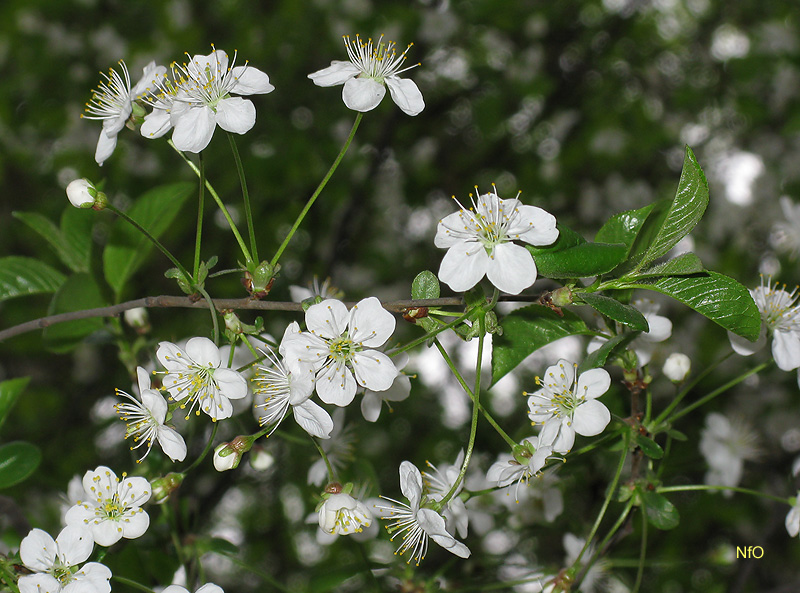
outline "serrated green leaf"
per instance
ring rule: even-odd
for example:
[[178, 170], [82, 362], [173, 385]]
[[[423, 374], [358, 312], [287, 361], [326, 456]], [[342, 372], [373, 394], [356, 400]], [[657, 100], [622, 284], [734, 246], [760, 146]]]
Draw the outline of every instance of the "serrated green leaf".
[[[103, 253], [103, 265], [105, 278], [118, 297], [127, 281], [144, 262], [153, 248], [152, 243], [136, 229], [123, 220], [116, 220], [110, 234], [110, 240]], [[169, 227], [179, 212], [184, 202], [192, 193], [194, 185], [190, 183], [177, 183], [155, 188], [138, 198], [127, 213], [129, 217], [146, 229], [154, 238], [159, 238]]]
[[563, 310], [564, 317], [558, 316], [552, 309], [539, 305], [532, 305], [513, 312], [501, 319], [503, 334], [493, 336], [492, 363], [492, 380], [493, 384], [521, 363], [525, 358], [536, 350], [560, 338], [575, 334], [594, 335], [593, 331], [587, 327], [584, 321], [575, 314], [567, 310]]
[[633, 437], [633, 441], [642, 451], [647, 457], [654, 459], [660, 459], [663, 457], [664, 453], [663, 449], [652, 439], [634, 430]]
[[41, 453], [38, 447], [30, 443], [21, 441], [14, 441], [0, 446], [0, 489], [7, 488], [23, 481], [29, 477], [34, 472], [41, 462]]
[[648, 522], [657, 528], [663, 530], [669, 530], [678, 526], [680, 522], [680, 517], [676, 508], [665, 497], [654, 490], [651, 490], [646, 487], [637, 487], [645, 512]]
[[625, 332], [627, 333], [617, 335], [606, 341], [597, 349], [587, 355], [579, 365], [578, 370], [579, 374], [593, 368], [598, 368], [604, 366], [609, 356], [615, 351], [625, 347], [634, 339], [639, 335], [639, 332]]
[[94, 219], [94, 211], [74, 208], [70, 206], [64, 210], [61, 221], [61, 228], [56, 227], [54, 223], [44, 216], [35, 212], [12, 212], [13, 216], [28, 226], [47, 242], [62, 262], [74, 272], [88, 272], [91, 242], [91, 229]]
[[692, 150], [687, 146], [685, 150], [685, 157], [676, 195], [665, 215], [660, 229], [646, 250], [641, 263], [646, 264], [664, 255], [676, 244], [692, 230], [703, 216], [709, 201], [708, 185], [704, 174], [696, 159]]
[[15, 297], [41, 293], [51, 293], [56, 291], [66, 278], [63, 274], [46, 264], [36, 259], [28, 257], [10, 256], [8, 257], [0, 258], [0, 301]]
[[[54, 296], [51, 302], [48, 313], [50, 315], [105, 306], [107, 305], [95, 280], [88, 274], [75, 274], [67, 279]], [[100, 317], [70, 321], [46, 327], [43, 331], [44, 344], [52, 351], [61, 353], [69, 351], [82, 341], [85, 337], [103, 327], [104, 321]]]
[[440, 297], [440, 286], [439, 281], [435, 274], [425, 269], [416, 276], [412, 283], [412, 299], [435, 299]]
[[685, 304], [727, 330], [751, 340], [757, 339], [761, 326], [761, 318], [757, 307], [748, 289], [734, 279], [718, 273], [709, 271], [703, 274], [677, 277], [662, 277], [643, 280], [625, 284], [623, 288], [639, 288], [657, 291], [673, 298]]
[[704, 272], [704, 268], [700, 258], [693, 253], [687, 252], [661, 264], [652, 267], [648, 269], [637, 273], [636, 277], [671, 276], [689, 275]]
[[645, 220], [646, 220], [655, 204], [651, 204], [642, 208], [623, 212], [612, 216], [601, 228], [595, 236], [594, 241], [601, 243], [620, 243], [626, 245], [630, 250]]
[[31, 377], [20, 377], [0, 382], [0, 429], [19, 397], [26, 387]]
[[637, 309], [630, 305], [624, 304], [613, 298], [595, 293], [581, 293], [576, 296], [584, 302], [602, 314], [616, 321], [624, 324], [637, 331], [649, 332], [649, 326], [647, 321], [643, 314]]
[[[575, 246], [559, 251], [533, 254], [539, 276], [558, 279], [571, 278], [584, 278], [602, 275], [614, 269], [625, 259], [628, 249], [624, 244], [589, 243], [585, 242]], [[534, 248], [527, 246], [533, 253]]]

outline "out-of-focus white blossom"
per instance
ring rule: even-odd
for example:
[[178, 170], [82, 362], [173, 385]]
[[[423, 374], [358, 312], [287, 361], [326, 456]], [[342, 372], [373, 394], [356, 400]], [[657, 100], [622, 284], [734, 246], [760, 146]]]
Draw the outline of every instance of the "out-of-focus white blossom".
[[[759, 452], [757, 435], [740, 420], [731, 421], [721, 413], [712, 412], [706, 418], [705, 426], [701, 433], [701, 439], [699, 447], [709, 467], [705, 477], [705, 483], [710, 485], [737, 486], [741, 479], [743, 473], [744, 461], [757, 459]], [[724, 495], [730, 496], [732, 492], [728, 491]]]
[[691, 369], [691, 361], [688, 356], [682, 353], [672, 353], [663, 364], [663, 374], [672, 382], [679, 383], [685, 380]]

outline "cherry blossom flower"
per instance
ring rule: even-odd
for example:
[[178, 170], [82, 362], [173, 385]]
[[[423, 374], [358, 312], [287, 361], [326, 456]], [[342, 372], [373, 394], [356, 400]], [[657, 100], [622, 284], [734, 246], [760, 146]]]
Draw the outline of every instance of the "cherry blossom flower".
[[424, 101], [418, 87], [413, 81], [401, 78], [397, 75], [419, 65], [415, 64], [405, 68], [401, 68], [412, 43], [398, 56], [394, 41], [384, 42], [382, 35], [375, 44], [370, 38], [365, 44], [357, 34], [353, 41], [349, 35], [343, 37], [350, 61], [332, 61], [331, 66], [308, 75], [317, 86], [326, 87], [343, 84], [342, 98], [347, 108], [361, 112], [366, 112], [375, 108], [382, 100], [388, 87], [393, 100], [404, 113], [414, 116], [420, 113], [424, 108]]
[[[164, 387], [176, 401], [188, 400], [190, 405], [187, 420], [196, 403], [199, 408], [195, 413], [199, 415], [200, 409], [211, 417], [214, 421], [230, 417], [234, 411], [230, 400], [244, 398], [247, 394], [248, 387], [245, 379], [237, 371], [222, 367], [220, 351], [212, 341], [202, 336], [189, 339], [184, 350], [170, 342], [161, 342], [155, 355], [167, 371], [162, 381]], [[187, 407], [185, 402], [181, 408]]]
[[318, 516], [319, 526], [325, 533], [339, 535], [348, 535], [361, 532], [372, 523], [373, 516], [364, 503], [356, 499], [346, 492], [339, 492], [328, 495], [318, 510]]
[[682, 353], [671, 353], [664, 363], [662, 370], [665, 376], [671, 381], [675, 383], [679, 383], [685, 380], [691, 369], [691, 361], [688, 356]]
[[66, 525], [88, 526], [95, 542], [103, 546], [111, 546], [122, 538], [133, 539], [140, 537], [149, 527], [149, 515], [140, 507], [150, 499], [151, 491], [149, 482], [143, 477], [127, 477], [124, 473], [121, 481], [109, 467], [100, 466], [95, 470], [86, 472], [82, 480], [85, 496], [89, 499], [80, 502], [68, 510], [65, 516]]
[[797, 303], [797, 288], [790, 292], [771, 283], [771, 279], [767, 280], [766, 287], [762, 276], [760, 287], [750, 291], [761, 315], [762, 325], [760, 336], [756, 342], [752, 342], [728, 331], [728, 336], [734, 351], [743, 356], [748, 356], [758, 351], [766, 344], [767, 334], [770, 333], [772, 337], [771, 351], [776, 364], [781, 370], [788, 371], [800, 367], [800, 307]]
[[610, 414], [607, 408], [596, 399], [608, 391], [610, 384], [610, 377], [607, 371], [599, 368], [586, 371], [576, 378], [576, 365], [561, 358], [557, 364], [547, 368], [544, 379], [536, 378], [537, 383], [541, 388], [533, 394], [528, 394], [529, 416], [534, 424], [543, 423], [539, 439], [540, 446], [551, 447], [555, 453], [568, 453], [573, 446], [576, 433], [585, 436], [594, 436], [601, 433], [610, 421]]
[[[195, 593], [224, 593], [224, 589], [213, 583], [207, 583], [200, 587]], [[178, 585], [170, 585], [162, 590], [162, 593], [191, 593], [185, 587]]]
[[540, 246], [552, 244], [559, 236], [555, 217], [540, 208], [521, 204], [517, 198], [506, 200], [500, 199], [494, 187], [492, 192], [478, 196], [477, 203], [473, 200], [473, 207], [467, 210], [456, 200], [460, 210], [447, 216], [439, 222], [434, 242], [437, 247], [449, 249], [441, 262], [438, 277], [456, 292], [463, 292], [473, 287], [485, 276], [500, 290], [510, 294], [517, 294], [534, 283], [537, 277], [537, 269], [532, 254], [525, 248], [511, 241], [519, 241]]
[[103, 120], [103, 126], [99, 137], [95, 155], [96, 162], [101, 165], [112, 155], [117, 143], [117, 135], [125, 126], [132, 113], [134, 101], [140, 97], [150, 92], [155, 86], [155, 80], [164, 75], [167, 69], [163, 66], [157, 66], [153, 60], [144, 68], [142, 78], [132, 87], [127, 67], [124, 61], [119, 61], [121, 74], [112, 68], [108, 74], [102, 74], [105, 80], [101, 81], [96, 91], [94, 91], [90, 102], [86, 104], [86, 113], [81, 116], [87, 119]]
[[212, 46], [213, 51], [208, 55], [195, 55], [184, 65], [172, 64], [173, 81], [165, 81], [160, 84], [160, 91], [150, 103], [155, 108], [142, 127], [142, 134], [152, 138], [161, 136], [173, 126], [172, 140], [178, 150], [200, 153], [210, 142], [217, 125], [228, 132], [244, 134], [254, 126], [256, 118], [255, 107], [252, 102], [237, 95], [265, 94], [274, 90], [267, 74], [249, 65], [235, 66], [236, 52], [230, 63], [227, 53]]
[[91, 530], [82, 526], [66, 526], [55, 539], [41, 529], [34, 529], [21, 541], [19, 553], [23, 564], [35, 574], [20, 576], [17, 585], [21, 593], [55, 593], [79, 591], [83, 593], [108, 593], [112, 590], [109, 581], [112, 575], [111, 571], [103, 564], [92, 562], [79, 566], [88, 559], [92, 552], [94, 545]]
[[[712, 485], [736, 486], [740, 483], [743, 473], [744, 461], [757, 459], [760, 453], [757, 436], [748, 425], [738, 418], [731, 420], [719, 413], [714, 412], [709, 414], [706, 418], [704, 427], [701, 432], [701, 438], [699, 448], [709, 467], [709, 471], [705, 474], [705, 483]], [[732, 496], [732, 491], [723, 491], [724, 496]]]
[[[270, 364], [258, 366], [253, 382], [254, 386], [253, 390], [256, 398], [263, 398], [263, 402], [255, 405], [256, 409], [264, 409], [259, 415], [260, 426], [271, 426], [270, 435], [278, 427], [290, 408], [298, 424], [311, 435], [325, 439], [329, 438], [334, 425], [330, 415], [321, 407], [309, 399], [314, 391], [313, 375], [310, 366], [297, 362], [292, 370], [286, 358], [276, 356], [270, 349], [263, 352]], [[294, 321], [286, 329], [280, 350], [285, 352], [283, 342], [289, 336], [299, 333], [299, 325]]]
[[406, 504], [387, 497], [382, 497], [394, 504], [388, 505], [375, 505], [381, 513], [381, 518], [392, 520], [386, 527], [391, 536], [391, 541], [401, 534], [402, 540], [395, 554], [401, 555], [410, 550], [411, 554], [407, 562], [415, 561], [418, 566], [427, 554], [429, 538], [450, 552], [462, 558], [468, 558], [471, 554], [469, 548], [454, 538], [446, 529], [444, 517], [432, 509], [421, 506], [428, 501], [423, 496], [423, 481], [419, 469], [408, 461], [402, 461], [400, 468], [400, 487], [403, 494], [409, 502]]
[[310, 373], [315, 373], [316, 391], [323, 402], [345, 407], [354, 399], [357, 384], [374, 391], [383, 391], [390, 388], [398, 372], [391, 359], [385, 354], [374, 349], [381, 346], [389, 339], [395, 328], [395, 318], [383, 308], [377, 298], [370, 297], [360, 301], [348, 312], [346, 307], [340, 300], [328, 299], [309, 307], [306, 312], [306, 324], [308, 331], [285, 336], [282, 342], [286, 358], [301, 365], [308, 365]]
[[500, 456], [498, 460], [490, 466], [486, 477], [488, 481], [501, 488], [516, 483], [514, 491], [516, 501], [519, 501], [519, 488], [522, 483], [527, 484], [532, 477], [541, 475], [541, 471], [552, 452], [552, 447], [539, 445], [538, 439], [528, 438], [515, 447], [513, 455], [504, 454]]
[[790, 536], [794, 537], [800, 535], [800, 491], [798, 493], [789, 512], [786, 516], [785, 521], [785, 527]]
[[183, 461], [187, 453], [187, 448], [184, 440], [178, 432], [165, 424], [168, 408], [167, 403], [162, 395], [156, 390], [151, 388], [150, 378], [146, 370], [141, 367], [137, 367], [137, 374], [139, 391], [141, 402], [131, 395], [118, 389], [116, 391], [117, 395], [124, 397], [129, 401], [116, 404], [115, 409], [123, 421], [127, 422], [127, 426], [125, 438], [133, 437], [134, 444], [131, 450], [147, 445], [143, 455], [136, 462], [141, 463], [148, 455], [155, 439], [165, 453], [173, 461]]

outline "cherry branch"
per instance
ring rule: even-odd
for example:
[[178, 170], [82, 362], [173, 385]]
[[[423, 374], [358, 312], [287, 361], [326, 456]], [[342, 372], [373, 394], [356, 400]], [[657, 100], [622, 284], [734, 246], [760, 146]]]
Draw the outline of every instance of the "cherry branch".
[[[164, 295], [141, 298], [109, 306], [63, 313], [35, 319], [0, 331], [0, 342], [12, 337], [65, 322], [96, 317], [115, 317], [128, 310], [141, 307], [148, 308], [181, 308], [206, 309], [210, 306], [203, 300], [194, 300], [189, 297]], [[299, 312], [303, 310], [301, 303], [291, 302], [253, 300], [249, 298], [239, 299], [213, 299], [214, 306], [218, 311], [227, 310], [250, 310]], [[463, 305], [463, 299], [459, 297], [444, 297], [446, 298], [386, 301], [381, 303], [386, 310], [396, 313], [401, 313], [408, 309], [428, 307], [455, 306]], [[526, 302], [537, 301], [539, 296], [513, 296], [501, 297], [500, 301]], [[349, 308], [356, 302], [345, 302]]]

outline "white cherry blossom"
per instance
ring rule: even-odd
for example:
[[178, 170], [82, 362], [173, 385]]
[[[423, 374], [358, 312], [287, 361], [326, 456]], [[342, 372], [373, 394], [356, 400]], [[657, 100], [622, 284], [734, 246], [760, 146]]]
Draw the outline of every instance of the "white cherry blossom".
[[517, 198], [506, 200], [500, 199], [494, 187], [492, 192], [479, 196], [476, 203], [471, 193], [474, 207], [466, 209], [456, 200], [461, 210], [447, 216], [439, 222], [434, 242], [437, 247], [449, 249], [441, 262], [438, 277], [456, 292], [464, 292], [476, 285], [485, 275], [497, 289], [510, 294], [517, 294], [534, 283], [537, 277], [537, 269], [532, 254], [524, 247], [512, 242], [519, 241], [539, 246], [549, 245], [557, 239], [559, 234], [555, 217], [540, 208], [521, 204]]
[[735, 334], [728, 332], [731, 345], [734, 351], [743, 356], [749, 356], [764, 347], [769, 333], [772, 337], [771, 351], [776, 364], [781, 370], [788, 371], [800, 367], [800, 307], [797, 302], [797, 288], [789, 292], [784, 284], [782, 289], [768, 279], [766, 285], [762, 276], [761, 286], [750, 291], [761, 315], [762, 321], [761, 334], [756, 342], [751, 342]]
[[86, 472], [82, 480], [85, 499], [69, 509], [64, 517], [67, 525], [85, 526], [90, 529], [96, 543], [103, 546], [111, 546], [122, 538], [133, 539], [140, 537], [148, 529], [150, 520], [148, 514], [140, 507], [150, 499], [151, 491], [149, 482], [143, 477], [127, 477], [124, 473], [121, 481], [109, 467], [100, 466], [95, 470]]
[[610, 421], [610, 414], [607, 407], [596, 399], [608, 391], [610, 384], [610, 376], [606, 370], [598, 368], [589, 370], [576, 377], [577, 365], [562, 359], [547, 369], [543, 379], [537, 377], [537, 383], [541, 388], [528, 398], [529, 416], [534, 424], [543, 424], [539, 437], [540, 446], [551, 447], [555, 453], [568, 453], [573, 446], [576, 433], [585, 436], [594, 436], [601, 433]]
[[789, 512], [786, 516], [785, 521], [785, 526], [787, 531], [790, 536], [794, 537], [800, 535], [800, 491], [798, 493]]
[[127, 67], [124, 61], [120, 60], [119, 64], [121, 73], [111, 68], [108, 74], [102, 74], [105, 80], [100, 83], [86, 107], [85, 113], [81, 116], [87, 119], [103, 120], [103, 126], [98, 141], [95, 157], [96, 162], [101, 165], [112, 155], [117, 143], [117, 135], [125, 126], [132, 113], [134, 100], [152, 91], [155, 87], [155, 80], [163, 76], [166, 71], [165, 66], [157, 66], [153, 60], [145, 66], [141, 79], [132, 87]]
[[[435, 501], [441, 501], [448, 494], [458, 478], [464, 459], [464, 451], [462, 448], [453, 465], [448, 464], [437, 467], [430, 462], [426, 462], [432, 471], [423, 471], [422, 474], [425, 487], [431, 499]], [[454, 526], [457, 534], [464, 539], [468, 533], [468, 513], [464, 501], [458, 496], [464, 486], [464, 479], [459, 484], [451, 498], [442, 510], [442, 514], [445, 518], [447, 526]]]
[[157, 390], [151, 388], [151, 383], [149, 375], [145, 369], [137, 366], [137, 375], [139, 392], [141, 401], [121, 390], [116, 390], [117, 395], [124, 397], [129, 401], [116, 404], [115, 409], [120, 418], [127, 423], [125, 439], [132, 437], [134, 444], [130, 447], [133, 450], [146, 445], [145, 453], [136, 462], [142, 462], [148, 455], [155, 439], [165, 453], [172, 461], [183, 461], [187, 453], [187, 448], [183, 438], [175, 429], [165, 424], [168, 407], [166, 400]]
[[86, 179], [76, 179], [69, 183], [66, 189], [68, 199], [73, 206], [77, 208], [89, 208], [95, 204], [95, 200], [96, 190], [93, 184]]
[[344, 492], [331, 493], [324, 501], [318, 511], [318, 520], [320, 528], [327, 534], [348, 535], [361, 532], [372, 523], [372, 514], [364, 503]]
[[79, 566], [88, 559], [92, 552], [94, 545], [91, 530], [82, 526], [66, 526], [55, 539], [41, 529], [33, 529], [21, 542], [19, 551], [22, 562], [33, 574], [21, 576], [17, 583], [20, 593], [59, 593], [63, 592], [108, 593], [112, 590], [109, 581], [112, 575], [111, 571], [103, 564], [92, 562]]
[[328, 299], [309, 307], [306, 312], [307, 331], [286, 336], [282, 342], [286, 357], [292, 364], [307, 365], [310, 373], [315, 375], [316, 391], [323, 402], [339, 406], [346, 406], [353, 400], [358, 385], [374, 391], [384, 391], [391, 387], [398, 372], [391, 359], [386, 354], [374, 349], [383, 345], [395, 330], [395, 318], [383, 308], [377, 298], [370, 297], [359, 301], [349, 312], [341, 301]]
[[384, 42], [382, 35], [375, 44], [370, 38], [365, 44], [357, 34], [353, 41], [349, 35], [344, 37], [345, 46], [349, 57], [349, 61], [334, 60], [329, 67], [307, 75], [317, 86], [326, 87], [343, 84], [342, 98], [347, 108], [361, 112], [366, 112], [375, 108], [382, 100], [388, 87], [393, 100], [404, 113], [414, 116], [420, 113], [425, 107], [423, 98], [416, 84], [408, 79], [402, 79], [398, 75], [420, 64], [401, 68], [412, 43], [398, 56], [394, 41]]
[[194, 337], [187, 341], [185, 350], [170, 342], [161, 342], [156, 353], [157, 358], [167, 371], [162, 381], [164, 387], [176, 401], [188, 400], [180, 406], [183, 410], [189, 403], [188, 418], [196, 403], [199, 408], [195, 413], [206, 412], [214, 421], [230, 417], [234, 411], [230, 400], [245, 398], [248, 388], [245, 378], [237, 371], [223, 367], [219, 348], [208, 338]]
[[413, 559], [418, 566], [427, 554], [429, 538], [450, 552], [462, 558], [468, 558], [471, 554], [468, 547], [456, 539], [446, 530], [445, 519], [433, 509], [421, 506], [428, 501], [423, 496], [423, 481], [419, 469], [408, 461], [402, 461], [400, 468], [400, 488], [408, 503], [403, 503], [387, 497], [381, 497], [394, 504], [388, 505], [376, 505], [382, 519], [392, 520], [386, 527], [391, 535], [391, 541], [401, 535], [401, 542], [395, 553], [401, 555], [410, 550], [409, 564]]
[[526, 438], [515, 449], [513, 455], [502, 454], [495, 463], [490, 466], [486, 477], [488, 481], [501, 488], [516, 484], [514, 491], [515, 500], [519, 501], [519, 488], [522, 483], [527, 484], [531, 477], [541, 476], [541, 471], [552, 452], [552, 447], [540, 445], [538, 439]]
[[[758, 438], [751, 428], [743, 421], [737, 418], [729, 419], [722, 414], [714, 412], [708, 415], [705, 420], [705, 425], [701, 432], [701, 438], [699, 448], [709, 467], [704, 480], [707, 485], [737, 486], [740, 482], [743, 474], [745, 461], [757, 459], [759, 455]], [[732, 495], [732, 491], [723, 491], [724, 495], [728, 496]]]

